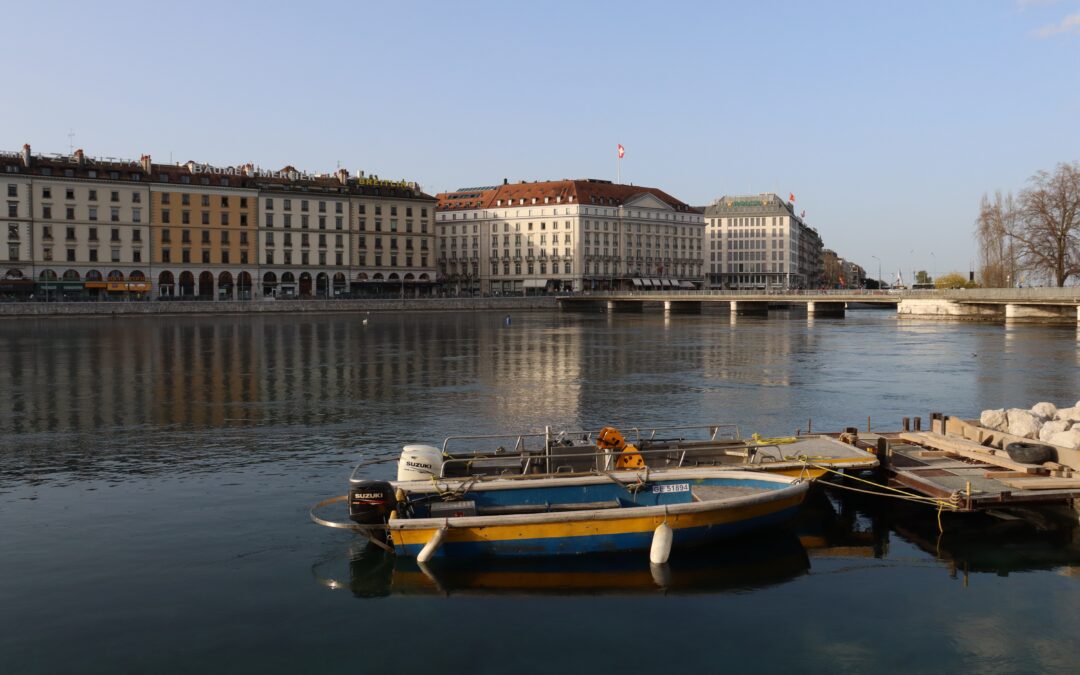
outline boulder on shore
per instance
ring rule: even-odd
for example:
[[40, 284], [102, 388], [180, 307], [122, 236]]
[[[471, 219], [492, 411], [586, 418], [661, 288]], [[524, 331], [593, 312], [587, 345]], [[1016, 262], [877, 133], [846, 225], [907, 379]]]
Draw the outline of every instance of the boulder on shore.
[[1008, 426], [1008, 420], [1004, 409], [983, 410], [980, 416], [980, 425], [986, 428], [1002, 431], [1006, 430]]
[[1055, 419], [1068, 421], [1073, 423], [1080, 422], [1080, 406], [1076, 407], [1058, 409], [1055, 416]]
[[1080, 448], [1080, 429], [1075, 428], [1070, 430], [1056, 433], [1044, 440], [1051, 444], [1065, 448], [1076, 449]]
[[1039, 433], [1039, 439], [1043, 441], [1049, 442], [1050, 437], [1056, 434], [1067, 431], [1072, 426], [1072, 422], [1065, 420], [1052, 420], [1043, 424]]
[[1040, 402], [1031, 407], [1031, 412], [1045, 421], [1054, 418], [1058, 408], [1054, 404], [1047, 402]]
[[1008, 420], [1008, 433], [1024, 438], [1037, 439], [1041, 425], [1041, 420], [1029, 411], [1021, 409], [1009, 409], [1006, 413]]

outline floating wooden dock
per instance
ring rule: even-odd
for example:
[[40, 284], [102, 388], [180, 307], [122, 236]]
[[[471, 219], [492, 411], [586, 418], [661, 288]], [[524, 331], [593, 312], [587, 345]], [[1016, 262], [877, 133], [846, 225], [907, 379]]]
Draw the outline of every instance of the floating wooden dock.
[[975, 422], [933, 413], [930, 431], [910, 430], [895, 433], [871, 434], [860, 438], [859, 443], [874, 446], [890, 485], [906, 488], [919, 494], [947, 502], [950, 510], [970, 512], [1006, 509], [1010, 507], [1059, 506], [1075, 507], [1080, 504], [1080, 451], [1048, 444], [1057, 450], [1057, 461], [1040, 464], [1027, 464], [1013, 461], [1003, 448], [1011, 442], [1039, 442], [984, 428]]

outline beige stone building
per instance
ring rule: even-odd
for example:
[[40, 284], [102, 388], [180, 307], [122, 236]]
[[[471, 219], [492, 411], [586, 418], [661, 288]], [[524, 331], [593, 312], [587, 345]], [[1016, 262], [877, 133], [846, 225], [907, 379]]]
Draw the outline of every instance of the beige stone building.
[[703, 220], [700, 212], [657, 188], [623, 185], [595, 179], [508, 183], [492, 187], [468, 188], [439, 195], [437, 234], [439, 270], [451, 292], [509, 293], [518, 294], [557, 292], [562, 290], [693, 288], [703, 283]]
[[9, 196], [7, 215], [16, 214], [19, 219], [18, 261], [13, 260], [15, 229], [6, 227], [9, 239], [4, 276], [31, 279], [35, 282], [35, 292], [49, 299], [68, 299], [109, 296], [148, 295], [151, 291], [149, 189], [140, 163], [106, 158], [89, 157], [80, 149], [69, 156], [33, 155], [29, 146], [17, 156], [7, 153], [0, 157], [4, 175], [10, 181], [5, 188]]

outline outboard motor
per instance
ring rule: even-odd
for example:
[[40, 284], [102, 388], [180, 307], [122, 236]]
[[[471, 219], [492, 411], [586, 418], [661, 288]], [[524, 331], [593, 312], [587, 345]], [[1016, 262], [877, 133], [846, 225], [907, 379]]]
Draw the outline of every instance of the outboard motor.
[[357, 481], [350, 485], [348, 497], [349, 513], [350, 519], [360, 524], [367, 525], [381, 525], [387, 522], [391, 512], [396, 508], [396, 501], [394, 489], [388, 481]]
[[429, 480], [433, 476], [437, 478], [441, 476], [443, 464], [442, 452], [438, 448], [427, 445], [414, 444], [404, 446], [399, 461], [397, 475], [397, 482], [423, 480]]

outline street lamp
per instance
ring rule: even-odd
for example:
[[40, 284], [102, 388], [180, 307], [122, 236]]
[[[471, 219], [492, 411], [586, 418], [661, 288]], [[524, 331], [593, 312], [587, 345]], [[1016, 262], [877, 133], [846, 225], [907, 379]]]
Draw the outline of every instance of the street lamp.
[[871, 257], [878, 261], [878, 289], [881, 290], [882, 281], [881, 277], [882, 271], [881, 273], [882, 268], [881, 261], [876, 255], [871, 255]]

